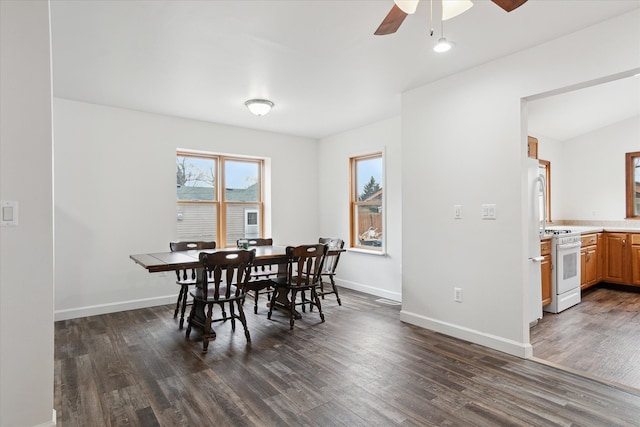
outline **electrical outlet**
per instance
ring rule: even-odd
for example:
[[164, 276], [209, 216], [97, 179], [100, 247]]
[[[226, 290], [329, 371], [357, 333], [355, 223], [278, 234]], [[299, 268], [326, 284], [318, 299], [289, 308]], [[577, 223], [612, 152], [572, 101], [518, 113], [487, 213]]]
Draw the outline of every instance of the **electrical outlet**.
[[462, 302], [462, 295], [463, 293], [462, 288], [456, 288], [458, 287], [454, 288], [454, 301], [457, 302]]

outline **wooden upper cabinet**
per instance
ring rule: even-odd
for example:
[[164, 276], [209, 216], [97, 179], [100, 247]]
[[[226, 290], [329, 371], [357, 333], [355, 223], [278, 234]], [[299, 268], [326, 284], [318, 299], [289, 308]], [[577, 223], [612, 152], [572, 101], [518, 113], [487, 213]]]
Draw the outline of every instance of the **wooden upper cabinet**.
[[529, 158], [538, 159], [538, 139], [534, 137], [528, 136], [528, 156]]

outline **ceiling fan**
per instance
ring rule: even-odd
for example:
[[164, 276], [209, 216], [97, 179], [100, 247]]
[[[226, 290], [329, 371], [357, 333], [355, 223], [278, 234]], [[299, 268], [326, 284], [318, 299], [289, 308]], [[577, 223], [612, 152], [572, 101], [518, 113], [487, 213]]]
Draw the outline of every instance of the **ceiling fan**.
[[[374, 35], [388, 35], [396, 32], [408, 14], [414, 13], [420, 0], [394, 0], [394, 5], [375, 32]], [[472, 6], [471, 0], [443, 0], [443, 20], [449, 19], [465, 11]], [[491, 1], [507, 12], [510, 12], [525, 3], [528, 0], [493, 0]]]

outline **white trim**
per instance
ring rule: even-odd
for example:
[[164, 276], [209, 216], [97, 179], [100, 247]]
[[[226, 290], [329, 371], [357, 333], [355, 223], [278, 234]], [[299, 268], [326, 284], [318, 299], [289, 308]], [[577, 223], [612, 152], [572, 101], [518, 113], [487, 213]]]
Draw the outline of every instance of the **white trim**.
[[52, 419], [43, 423], [39, 424], [33, 427], [55, 427], [57, 422], [57, 414], [55, 409], [53, 409], [52, 412]]
[[401, 293], [393, 292], [380, 288], [373, 287], [359, 283], [355, 282], [347, 281], [336, 278], [335, 280], [337, 285], [345, 288], [354, 290], [376, 296], [386, 298], [391, 300], [400, 302], [402, 301], [402, 297]]
[[382, 251], [378, 251], [370, 250], [359, 248], [347, 248], [346, 250], [349, 252], [355, 252], [365, 254], [380, 256], [386, 256], [386, 252]]
[[54, 312], [54, 321], [66, 320], [90, 316], [112, 313], [169, 304], [174, 304], [177, 300], [177, 294], [173, 295], [164, 296], [126, 301], [82, 307], [64, 310], [58, 310]]
[[531, 358], [533, 355], [532, 346], [528, 343], [522, 343], [505, 339], [495, 335], [484, 333], [480, 331], [464, 327], [413, 313], [401, 309], [400, 316], [400, 320], [404, 322], [408, 323], [450, 336], [474, 343], [500, 351], [522, 358]]

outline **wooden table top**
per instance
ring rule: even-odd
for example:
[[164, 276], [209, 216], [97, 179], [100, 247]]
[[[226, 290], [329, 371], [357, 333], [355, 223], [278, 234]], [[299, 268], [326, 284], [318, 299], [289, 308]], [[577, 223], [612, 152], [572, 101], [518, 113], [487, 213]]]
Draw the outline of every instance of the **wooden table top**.
[[[219, 249], [195, 250], [130, 255], [130, 258], [136, 263], [151, 272], [173, 271], [188, 268], [195, 268], [200, 267], [199, 256], [201, 252], [212, 253], [224, 251], [236, 250], [236, 248], [223, 248]], [[286, 246], [258, 246], [248, 248], [256, 251], [255, 262], [257, 264], [276, 263], [281, 260], [286, 260]]]

